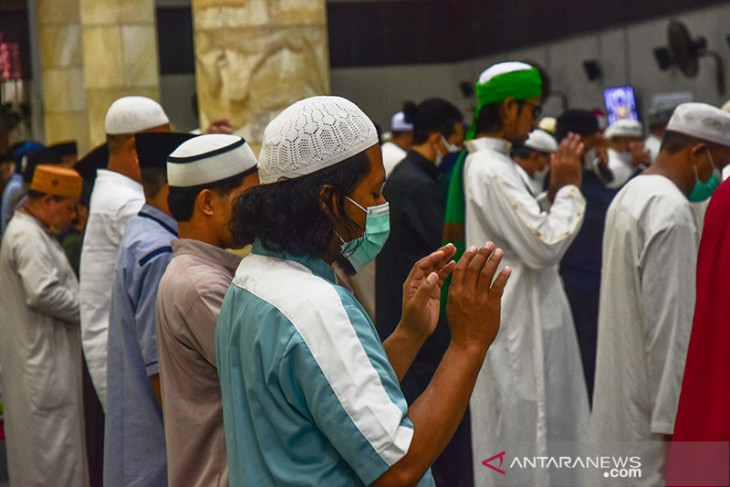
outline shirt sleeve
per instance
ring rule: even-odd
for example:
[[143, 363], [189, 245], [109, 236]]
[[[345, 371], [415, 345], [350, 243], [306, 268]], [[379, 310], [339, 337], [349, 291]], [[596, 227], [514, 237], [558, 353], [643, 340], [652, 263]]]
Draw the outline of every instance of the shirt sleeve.
[[[472, 209], [470, 217], [467, 213], [467, 232], [470, 224], [475, 224], [483, 229], [494, 228], [499, 235], [491, 236], [485, 231], [485, 238], [498, 238], [508, 242], [513, 251], [528, 267], [536, 269], [557, 265], [578, 232], [583, 221], [585, 209], [585, 199], [578, 188], [572, 185], [564, 186], [558, 190], [549, 211], [542, 211], [537, 201], [520, 182], [494, 175], [485, 185], [465, 182], [468, 186], [466, 197], [468, 206]], [[484, 242], [467, 242], [473, 244]]]
[[294, 334], [279, 367], [282, 388], [289, 401], [304, 415], [309, 418], [365, 484], [371, 484], [407, 453], [413, 434], [413, 426], [406, 416], [407, 406], [398, 385], [396, 377], [373, 327], [361, 309], [354, 305], [343, 305], [339, 312], [327, 315], [316, 309], [307, 315], [307, 324], [320, 319], [322, 324]]
[[692, 322], [695, 298], [695, 284], [697, 245], [696, 231], [690, 225], [677, 223], [662, 229], [651, 236], [646, 245], [641, 263], [641, 300], [646, 328], [644, 334], [649, 393], [653, 406], [651, 414], [651, 431], [660, 434], [672, 434], [678, 403]]
[[143, 263], [139, 270], [139, 276], [135, 279], [136, 283], [133, 296], [138, 297], [135, 314], [135, 322], [137, 338], [145, 365], [148, 377], [159, 373], [155, 322], [156, 302], [159, 284], [163, 274], [172, 257], [172, 249], [168, 247], [162, 247], [154, 252], [154, 256]]
[[40, 313], [70, 323], [79, 323], [79, 304], [78, 291], [62, 283], [54, 257], [48, 250], [41, 247], [45, 245], [43, 237], [31, 232], [25, 232], [17, 241], [14, 252], [18, 272], [22, 282], [26, 305]]

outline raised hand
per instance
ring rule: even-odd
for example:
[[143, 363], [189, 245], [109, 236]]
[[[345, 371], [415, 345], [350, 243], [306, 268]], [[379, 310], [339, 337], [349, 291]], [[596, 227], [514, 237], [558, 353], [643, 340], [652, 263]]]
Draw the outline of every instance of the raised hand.
[[582, 158], [584, 147], [580, 137], [576, 134], [570, 133], [561, 143], [556, 152], [552, 155], [550, 165], [550, 182], [548, 194], [549, 200], [553, 202], [554, 196], [561, 187], [572, 184], [580, 187], [582, 182]]
[[457, 264], [451, 260], [457, 250], [452, 244], [448, 244], [416, 262], [403, 286], [402, 316], [400, 326], [414, 338], [423, 340], [432, 334], [438, 321], [440, 290], [444, 280]]
[[496, 248], [492, 242], [488, 242], [478, 249], [473, 245], [466, 251], [454, 268], [447, 301], [446, 311], [451, 331], [452, 344], [461, 347], [471, 348], [478, 347], [485, 352], [496, 336], [500, 326], [501, 300], [504, 288], [512, 270], [507, 266], [494, 278], [504, 252]]

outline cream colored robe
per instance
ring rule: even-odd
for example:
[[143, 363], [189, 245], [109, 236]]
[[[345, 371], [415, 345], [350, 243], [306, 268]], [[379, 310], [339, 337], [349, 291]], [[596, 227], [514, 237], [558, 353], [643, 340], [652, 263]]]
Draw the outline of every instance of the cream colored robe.
[[54, 237], [45, 232], [37, 220], [27, 214], [16, 212], [4, 236], [0, 253], [0, 362], [2, 369], [0, 376], [4, 390], [4, 417], [10, 482], [13, 487], [50, 485], [82, 487], [88, 485], [83, 422], [78, 287], [74, 273], [61, 246]]

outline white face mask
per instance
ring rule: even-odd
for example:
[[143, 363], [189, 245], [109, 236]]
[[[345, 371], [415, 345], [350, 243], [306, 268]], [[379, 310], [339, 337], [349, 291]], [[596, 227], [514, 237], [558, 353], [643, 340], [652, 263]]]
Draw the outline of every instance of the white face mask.
[[450, 144], [446, 138], [443, 134], [440, 134], [442, 141], [448, 152], [449, 153], [461, 152], [462, 150], [461, 146]]

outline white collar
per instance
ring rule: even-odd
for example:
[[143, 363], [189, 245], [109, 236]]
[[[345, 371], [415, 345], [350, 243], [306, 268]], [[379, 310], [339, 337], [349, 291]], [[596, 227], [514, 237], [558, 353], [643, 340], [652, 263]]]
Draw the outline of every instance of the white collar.
[[507, 155], [512, 147], [511, 143], [505, 139], [489, 137], [481, 137], [479, 138], [465, 141], [465, 145], [469, 153], [471, 153], [486, 149], [490, 149], [503, 154]]

